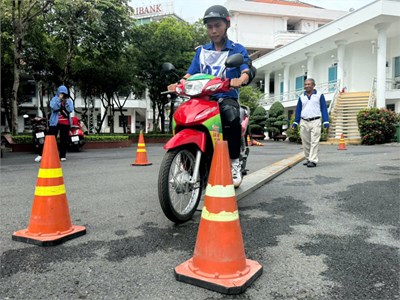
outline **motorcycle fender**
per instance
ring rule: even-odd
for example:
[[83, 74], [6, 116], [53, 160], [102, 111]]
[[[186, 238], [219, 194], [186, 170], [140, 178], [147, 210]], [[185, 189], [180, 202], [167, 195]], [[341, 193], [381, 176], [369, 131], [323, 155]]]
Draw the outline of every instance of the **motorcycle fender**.
[[184, 130], [180, 131], [167, 142], [164, 147], [165, 150], [169, 150], [183, 145], [190, 144], [196, 144], [202, 152], [205, 152], [206, 148], [206, 133], [191, 129], [182, 129]]

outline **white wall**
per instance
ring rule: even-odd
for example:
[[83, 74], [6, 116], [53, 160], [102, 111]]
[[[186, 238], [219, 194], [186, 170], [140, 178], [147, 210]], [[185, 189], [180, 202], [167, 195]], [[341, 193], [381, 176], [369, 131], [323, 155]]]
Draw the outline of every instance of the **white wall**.
[[395, 37], [388, 39], [387, 52], [387, 58], [389, 65], [387, 69], [387, 76], [388, 78], [392, 78], [394, 74], [394, 57], [400, 56], [400, 34], [396, 37]]
[[239, 14], [232, 16], [231, 27], [228, 31], [228, 36], [234, 41], [242, 44], [247, 47], [254, 48], [266, 48], [270, 49], [274, 48], [274, 36], [276, 31], [283, 30], [287, 30], [283, 26], [283, 21], [281, 18], [250, 15]]
[[314, 66], [313, 77], [315, 80], [317, 85], [321, 83], [324, 83], [328, 82], [329, 76], [328, 77], [329, 67], [331, 67], [334, 62], [332, 58], [330, 57], [334, 54], [336, 58], [336, 51], [332, 50], [314, 57]]
[[370, 91], [372, 83], [373, 78], [376, 77], [377, 71], [376, 65], [377, 57], [377, 49], [372, 50], [372, 45], [370, 41], [362, 41], [346, 45], [345, 58], [344, 70], [345, 74], [344, 86], [346, 86], [348, 92]]

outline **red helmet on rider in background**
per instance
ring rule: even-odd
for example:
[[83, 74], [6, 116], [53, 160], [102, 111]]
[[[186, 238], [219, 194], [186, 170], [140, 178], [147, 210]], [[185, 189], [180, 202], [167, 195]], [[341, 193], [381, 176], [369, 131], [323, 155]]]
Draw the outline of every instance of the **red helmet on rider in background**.
[[210, 19], [220, 18], [224, 20], [227, 24], [229, 29], [230, 25], [230, 18], [228, 10], [223, 6], [219, 5], [215, 5], [210, 7], [205, 11], [205, 13], [203, 19], [204, 24], [207, 24], [207, 21]]

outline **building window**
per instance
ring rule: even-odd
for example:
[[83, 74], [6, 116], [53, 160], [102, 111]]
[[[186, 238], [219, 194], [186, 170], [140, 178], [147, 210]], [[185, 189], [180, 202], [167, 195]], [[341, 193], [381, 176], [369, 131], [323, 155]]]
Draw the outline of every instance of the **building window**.
[[22, 93], [19, 97], [21, 101], [22, 102], [26, 103], [27, 101], [28, 103], [32, 102], [32, 98], [35, 97], [36, 93], [36, 85], [34, 80], [22, 80], [20, 84], [20, 91], [22, 91]]
[[296, 93], [297, 92], [299, 92], [303, 91], [304, 87], [304, 81], [306, 80], [306, 76], [303, 75], [303, 76], [296, 77], [295, 86]]
[[130, 125], [130, 119], [129, 117], [131, 116], [124, 116], [126, 115], [122, 116], [120, 114], [119, 119], [119, 127], [123, 127], [123, 121], [125, 118], [125, 123], [126, 125]]
[[387, 103], [386, 108], [391, 111], [395, 111], [395, 104], [388, 104]]
[[293, 24], [287, 24], [287, 31], [291, 32], [289, 31], [295, 31], [295, 25]]
[[328, 76], [329, 92], [333, 92], [335, 90], [337, 81], [337, 65], [333, 65], [335, 66], [329, 67], [328, 72]]
[[107, 116], [107, 123], [108, 127], [111, 127], [113, 124], [114, 120], [113, 116], [109, 116], [111, 115]]
[[400, 80], [400, 56], [394, 58], [394, 76], [396, 79], [398, 76]]

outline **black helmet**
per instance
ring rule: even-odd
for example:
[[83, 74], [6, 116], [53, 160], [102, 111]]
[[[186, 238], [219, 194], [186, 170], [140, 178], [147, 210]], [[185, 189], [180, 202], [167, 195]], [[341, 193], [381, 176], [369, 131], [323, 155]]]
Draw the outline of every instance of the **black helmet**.
[[229, 28], [230, 24], [230, 18], [228, 10], [223, 6], [219, 5], [215, 5], [210, 7], [205, 11], [205, 13], [203, 19], [204, 24], [206, 24], [208, 19], [215, 18], [221, 18], [225, 20], [227, 23]]

